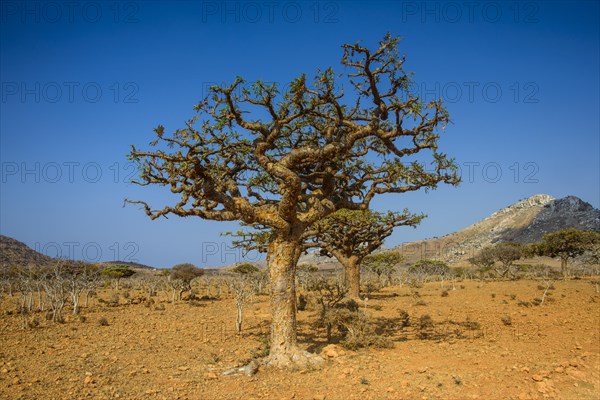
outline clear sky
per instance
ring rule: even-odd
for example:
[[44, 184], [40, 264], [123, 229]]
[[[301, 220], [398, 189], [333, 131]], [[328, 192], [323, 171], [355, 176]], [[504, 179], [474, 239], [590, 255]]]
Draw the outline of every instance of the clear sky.
[[13, 237], [50, 256], [58, 255], [91, 261], [122, 259], [164, 268], [186, 261], [203, 267], [240, 261], [240, 253], [230, 249], [220, 232], [236, 229], [236, 224], [172, 217], [151, 222], [136, 206], [123, 207], [124, 197], [145, 199], [158, 207], [168, 194], [133, 186], [128, 182], [135, 172], [126, 158], [130, 144], [144, 145], [153, 139], [152, 128], [161, 123], [171, 132], [194, 114], [193, 108], [209, 85], [230, 82], [237, 76], [285, 84], [297, 76], [331, 66], [340, 71], [341, 44], [362, 41], [371, 47], [388, 32], [403, 38], [400, 47], [422, 96], [429, 100], [442, 96], [453, 121], [441, 141], [441, 150], [456, 158], [464, 180], [458, 188], [442, 187], [435, 191], [385, 196], [374, 202], [375, 209], [410, 209], [430, 216], [416, 229], [399, 227], [386, 244], [391, 247], [408, 241], [451, 233], [525, 197], [544, 192], [558, 198], [571, 194], [600, 207], [599, 2], [517, 1], [430, 2], [416, 1], [79, 1], [24, 2], [1, 1], [0, 47], [0, 143], [1, 151], [0, 234]]

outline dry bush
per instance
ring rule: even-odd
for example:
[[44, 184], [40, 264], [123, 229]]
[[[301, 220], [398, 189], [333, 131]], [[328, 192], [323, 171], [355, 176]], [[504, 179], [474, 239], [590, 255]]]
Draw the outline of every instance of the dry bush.
[[369, 347], [384, 348], [393, 348], [393, 341], [389, 338], [378, 334], [375, 328], [364, 313], [356, 312], [356, 317], [349, 320], [344, 325], [347, 331], [345, 338], [341, 343], [344, 347], [352, 350]]

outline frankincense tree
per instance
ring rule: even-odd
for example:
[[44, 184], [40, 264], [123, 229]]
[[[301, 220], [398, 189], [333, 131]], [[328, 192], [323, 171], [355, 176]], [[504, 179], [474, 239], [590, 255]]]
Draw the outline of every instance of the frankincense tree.
[[410, 91], [410, 74], [403, 70], [404, 59], [397, 52], [398, 39], [387, 34], [374, 51], [355, 43], [343, 45], [342, 65], [346, 68], [340, 76], [330, 68], [318, 72], [312, 82], [303, 73], [281, 92], [276, 84], [257, 82], [250, 84], [238, 77], [230, 86], [212, 86], [206, 98], [195, 107], [197, 114], [169, 136], [162, 125], [155, 129], [156, 137], [148, 151], [132, 147], [130, 158], [139, 163], [140, 174], [137, 184], [167, 186], [179, 199], [173, 204], [153, 209], [146, 201], [127, 201], [141, 205], [151, 219], [173, 215], [223, 221], [237, 220], [250, 225], [259, 224], [268, 228], [271, 236], [267, 253], [272, 316], [270, 353], [267, 365], [283, 367], [311, 364], [315, 359], [298, 347], [296, 332], [295, 268], [302, 249], [302, 235], [313, 224], [341, 209], [366, 210], [375, 196], [386, 193], [402, 193], [435, 187], [442, 182], [454, 185], [459, 182], [454, 162], [438, 149], [439, 133], [449, 121], [449, 115], [439, 100], [426, 103]]

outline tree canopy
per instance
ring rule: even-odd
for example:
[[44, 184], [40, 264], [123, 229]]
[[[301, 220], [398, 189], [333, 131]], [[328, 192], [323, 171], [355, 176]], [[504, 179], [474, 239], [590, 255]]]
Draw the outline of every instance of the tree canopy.
[[544, 235], [541, 242], [533, 248], [537, 254], [552, 257], [560, 257], [561, 261], [561, 271], [564, 276], [568, 274], [568, 260], [583, 254], [587, 251], [592, 251], [597, 244], [600, 243], [600, 234], [594, 231], [585, 231], [574, 229], [564, 229]]

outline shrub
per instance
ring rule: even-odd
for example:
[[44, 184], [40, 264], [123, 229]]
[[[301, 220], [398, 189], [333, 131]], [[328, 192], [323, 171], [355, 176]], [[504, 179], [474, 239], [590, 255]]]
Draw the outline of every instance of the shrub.
[[29, 328], [36, 328], [40, 326], [41, 322], [39, 318], [39, 317], [36, 316], [29, 320], [27, 324]]
[[512, 318], [509, 316], [503, 316], [501, 319], [502, 323], [506, 326], [511, 326], [512, 324]]
[[444, 290], [443, 292], [442, 290], [441, 297], [446, 297], [450, 294], [449, 293], [447, 290]]
[[400, 318], [399, 316], [400, 324], [400, 325], [402, 328], [407, 327], [411, 325], [410, 320], [410, 316], [408, 312], [405, 310], [401, 309], [399, 310]]
[[106, 317], [102, 317], [98, 320], [98, 324], [101, 326], [108, 326], [109, 324], [108, 319]]
[[119, 294], [117, 293], [113, 293], [111, 296], [110, 300], [108, 302], [109, 306], [115, 307], [119, 305]]
[[417, 330], [417, 338], [422, 339], [428, 339], [432, 337], [433, 332], [434, 324], [433, 320], [430, 315], [426, 314], [420, 317], [418, 323]]
[[382, 348], [393, 348], [393, 343], [390, 338], [377, 334], [374, 328], [365, 315], [359, 313], [357, 317], [350, 320], [345, 325], [347, 332], [345, 340], [340, 343], [348, 349], [355, 350], [359, 348], [371, 347]]

